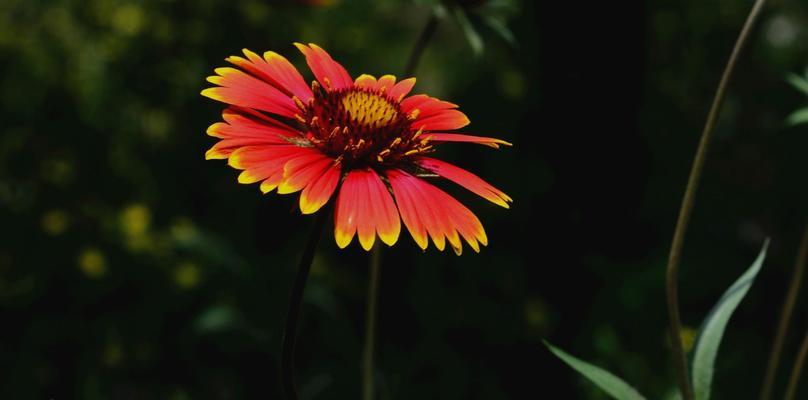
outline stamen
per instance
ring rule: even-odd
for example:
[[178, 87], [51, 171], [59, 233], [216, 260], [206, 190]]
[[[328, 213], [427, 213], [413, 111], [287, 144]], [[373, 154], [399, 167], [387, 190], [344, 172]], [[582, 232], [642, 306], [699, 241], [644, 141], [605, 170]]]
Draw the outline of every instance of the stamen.
[[302, 101], [296, 96], [293, 96], [292, 98], [296, 105], [301, 111], [305, 112], [306, 110], [306, 108]]
[[295, 114], [295, 119], [303, 124], [306, 124], [306, 119], [299, 114]]
[[420, 109], [413, 109], [415, 110], [411, 111], [409, 115], [407, 116], [409, 120], [413, 120], [417, 119], [417, 118], [420, 113]]

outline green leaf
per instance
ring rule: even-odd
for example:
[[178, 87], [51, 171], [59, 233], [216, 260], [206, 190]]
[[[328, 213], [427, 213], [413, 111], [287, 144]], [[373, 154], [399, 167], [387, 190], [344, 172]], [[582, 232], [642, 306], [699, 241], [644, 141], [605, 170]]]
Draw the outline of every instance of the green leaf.
[[789, 126], [794, 126], [799, 124], [808, 123], [808, 107], [800, 109], [795, 111], [786, 118], [786, 124]]
[[786, 76], [786, 80], [793, 86], [798, 90], [802, 92], [808, 96], [808, 79], [799, 75], [791, 73]]
[[644, 400], [645, 398], [632, 387], [616, 376], [605, 370], [574, 357], [544, 341], [545, 345], [557, 356], [568, 365], [585, 377], [614, 398], [620, 400]]
[[510, 30], [505, 20], [497, 17], [491, 16], [483, 17], [483, 21], [496, 33], [505, 41], [512, 46], [516, 46], [516, 40], [513, 34]]
[[713, 376], [715, 359], [727, 324], [732, 314], [747, 293], [759, 271], [765, 258], [768, 245], [768, 239], [764, 244], [757, 258], [747, 270], [723, 295], [708, 315], [703, 324], [694, 349], [692, 367], [692, 377], [694, 393], [697, 400], [709, 400]]
[[460, 26], [475, 55], [478, 56], [482, 55], [484, 48], [483, 40], [475, 28], [462, 7], [454, 7], [453, 10], [455, 19]]
[[239, 324], [240, 319], [236, 311], [229, 305], [220, 304], [210, 307], [199, 315], [194, 322], [194, 328], [199, 333], [213, 333], [226, 330], [234, 327]]

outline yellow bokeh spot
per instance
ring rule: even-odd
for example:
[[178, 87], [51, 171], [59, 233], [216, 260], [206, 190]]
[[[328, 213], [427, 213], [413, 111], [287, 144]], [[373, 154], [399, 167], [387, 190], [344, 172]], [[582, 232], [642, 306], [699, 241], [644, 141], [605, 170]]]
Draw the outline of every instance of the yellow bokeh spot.
[[53, 159], [48, 159], [42, 162], [41, 167], [41, 175], [44, 180], [55, 185], [64, 186], [72, 182], [75, 174], [74, 167], [72, 163], [64, 159], [52, 158]]
[[95, 279], [105, 275], [107, 268], [105, 256], [100, 250], [94, 247], [90, 247], [83, 250], [78, 257], [78, 264], [80, 269], [87, 277]]
[[131, 237], [144, 235], [149, 229], [151, 221], [151, 212], [147, 206], [137, 203], [139, 204], [131, 204], [122, 210], [119, 221], [122, 232], [127, 236]]
[[104, 365], [111, 367], [118, 365], [122, 361], [124, 354], [122, 346], [117, 342], [109, 342], [105, 347], [102, 357], [102, 361]]
[[501, 73], [498, 77], [499, 88], [502, 94], [509, 99], [517, 100], [523, 98], [525, 95], [527, 90], [527, 86], [524, 75], [520, 72], [516, 70], [509, 70]]
[[132, 4], [126, 4], [117, 8], [112, 15], [111, 23], [115, 30], [123, 34], [132, 36], [137, 34], [143, 29], [144, 18], [143, 11], [139, 6]]
[[171, 226], [170, 231], [171, 236], [175, 241], [182, 242], [187, 242], [193, 239], [197, 234], [196, 228], [191, 220], [183, 217], [184, 218], [177, 218]]
[[528, 298], [524, 305], [524, 315], [525, 323], [530, 330], [535, 333], [539, 333], [544, 332], [548, 325], [548, 314], [547, 307], [541, 299], [535, 298]]
[[43, 214], [41, 221], [41, 225], [44, 232], [49, 235], [56, 236], [64, 233], [68, 226], [68, 217], [66, 213], [60, 210], [50, 210]]
[[180, 288], [187, 289], [191, 289], [199, 285], [200, 277], [200, 272], [198, 267], [194, 263], [186, 262], [177, 266], [174, 272], [174, 278], [176, 283]]
[[680, 332], [680, 335], [684, 351], [687, 353], [691, 351], [695, 343], [696, 338], [698, 333], [695, 329], [688, 327], [683, 327]]
[[170, 132], [170, 126], [171, 122], [167, 113], [159, 110], [151, 110], [142, 113], [141, 123], [143, 124], [143, 131], [147, 136], [156, 141], [160, 141], [165, 140]]

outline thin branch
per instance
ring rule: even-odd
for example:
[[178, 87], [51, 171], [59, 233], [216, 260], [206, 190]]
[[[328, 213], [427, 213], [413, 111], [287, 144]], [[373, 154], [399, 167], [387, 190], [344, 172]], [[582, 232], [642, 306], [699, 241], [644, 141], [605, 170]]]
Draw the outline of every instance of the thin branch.
[[777, 330], [768, 362], [766, 373], [760, 396], [760, 400], [766, 400], [770, 399], [774, 381], [779, 364], [783, 345], [788, 328], [795, 303], [800, 289], [808, 251], [808, 225], [807, 223], [798, 252], [787, 295], [783, 305]]
[[681, 339], [681, 322], [678, 301], [678, 272], [682, 250], [696, 195], [712, 136], [727, 87], [734, 71], [741, 52], [766, 0], [756, 0], [736, 41], [728, 62], [724, 70], [716, 92], [705, 124], [691, 169], [687, 185], [680, 209], [668, 259], [666, 277], [667, 282], [666, 287], [671, 340], [674, 359], [674, 364], [681, 393], [684, 400], [693, 400], [693, 393], [689, 378], [686, 358]]

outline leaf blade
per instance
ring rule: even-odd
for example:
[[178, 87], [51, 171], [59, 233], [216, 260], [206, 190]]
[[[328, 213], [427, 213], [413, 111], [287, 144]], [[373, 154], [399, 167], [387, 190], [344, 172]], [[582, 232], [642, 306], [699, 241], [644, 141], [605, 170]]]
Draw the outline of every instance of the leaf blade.
[[709, 400], [713, 377], [715, 361], [725, 329], [733, 313], [748, 291], [761, 268], [768, 246], [768, 239], [764, 244], [758, 256], [749, 268], [724, 293], [705, 319], [694, 349], [691, 374], [695, 398], [699, 400]]
[[806, 108], [799, 109], [790, 114], [786, 119], [786, 125], [790, 126], [794, 126], [805, 123], [808, 123], [808, 107], [804, 107]]
[[645, 398], [635, 389], [618, 377], [603, 369], [579, 359], [553, 346], [545, 341], [544, 343], [552, 353], [558, 357], [569, 366], [588, 379], [605, 392], [614, 398], [620, 400], [645, 400]]
[[807, 95], [808, 95], [808, 79], [801, 76], [793, 73], [789, 73], [786, 77], [786, 79], [793, 87]]

